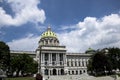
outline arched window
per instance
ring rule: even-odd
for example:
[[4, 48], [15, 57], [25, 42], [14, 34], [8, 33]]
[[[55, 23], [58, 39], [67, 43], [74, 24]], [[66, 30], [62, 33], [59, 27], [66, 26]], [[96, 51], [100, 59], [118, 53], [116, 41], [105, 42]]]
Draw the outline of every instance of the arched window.
[[64, 71], [65, 70], [61, 69], [61, 75], [64, 75]]
[[78, 72], [76, 69], [76, 74], [77, 76]]
[[45, 69], [45, 75], [48, 75], [48, 69]]
[[84, 73], [87, 71], [83, 70]]
[[72, 71], [72, 74], [74, 74], [74, 71]]
[[46, 39], [46, 44], [48, 44], [48, 41]]
[[57, 69], [53, 69], [53, 75], [57, 75], [56, 70]]

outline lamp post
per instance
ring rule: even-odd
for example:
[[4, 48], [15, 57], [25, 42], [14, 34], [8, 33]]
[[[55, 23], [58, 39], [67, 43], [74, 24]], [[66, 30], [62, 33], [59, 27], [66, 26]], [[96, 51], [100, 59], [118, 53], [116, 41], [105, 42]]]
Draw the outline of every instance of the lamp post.
[[[107, 55], [109, 51], [108, 50], [106, 47], [105, 51], [105, 55]], [[105, 72], [106, 77], [107, 75], [107, 73], [106, 66], [104, 66]]]
[[118, 75], [117, 74], [119, 70], [118, 68], [118, 64], [119, 58], [117, 53], [116, 56], [117, 68], [115, 74], [116, 72], [115, 79], [117, 80], [118, 79]]

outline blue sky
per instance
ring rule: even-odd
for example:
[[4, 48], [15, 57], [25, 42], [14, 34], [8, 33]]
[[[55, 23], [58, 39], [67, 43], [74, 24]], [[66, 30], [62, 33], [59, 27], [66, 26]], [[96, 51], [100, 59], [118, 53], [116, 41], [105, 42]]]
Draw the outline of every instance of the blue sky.
[[0, 0], [0, 40], [4, 41], [9, 45], [11, 50], [22, 50], [33, 51], [37, 48], [39, 39], [40, 39], [40, 35], [45, 31], [48, 26], [49, 25], [50, 25], [53, 31], [58, 35], [58, 39], [60, 40], [61, 45], [66, 45], [67, 47], [68, 52], [83, 52], [89, 48], [90, 47], [97, 49], [107, 47], [120, 47], [120, 35], [119, 37], [120, 31], [120, 0]]

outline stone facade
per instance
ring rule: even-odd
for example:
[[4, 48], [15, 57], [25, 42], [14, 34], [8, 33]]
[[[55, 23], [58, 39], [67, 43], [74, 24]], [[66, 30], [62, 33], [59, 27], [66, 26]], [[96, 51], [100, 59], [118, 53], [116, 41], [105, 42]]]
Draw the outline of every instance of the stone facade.
[[65, 74], [74, 75], [78, 75], [83, 73], [87, 73], [87, 67], [88, 61], [89, 59], [91, 54], [79, 53], [69, 53], [65, 52], [67, 51], [65, 46], [61, 46], [59, 43], [59, 41], [55, 33], [51, 31], [51, 29], [52, 28], [48, 27], [47, 31], [46, 31], [41, 35], [41, 39], [39, 41], [39, 45], [37, 49], [36, 50], [36, 60], [37, 60], [39, 64], [38, 68], [38, 72], [44, 75], [67, 75]]
[[34, 60], [38, 62], [39, 66], [38, 64], [38, 73], [41, 73], [43, 75], [68, 75], [66, 74], [71, 75], [79, 75], [83, 73], [87, 73], [87, 67], [88, 61], [92, 53], [93, 55], [94, 51], [95, 50], [89, 49], [87, 52], [83, 53], [68, 53], [66, 49], [66, 46], [63, 46], [59, 44], [59, 41], [56, 34], [52, 31], [50, 27], [48, 27], [48, 29], [42, 34], [40, 39], [38, 43], [39, 43], [39, 45], [37, 49], [35, 50], [37, 51], [17, 51], [11, 50], [11, 55], [17, 55], [26, 53], [27, 54], [31, 56]]

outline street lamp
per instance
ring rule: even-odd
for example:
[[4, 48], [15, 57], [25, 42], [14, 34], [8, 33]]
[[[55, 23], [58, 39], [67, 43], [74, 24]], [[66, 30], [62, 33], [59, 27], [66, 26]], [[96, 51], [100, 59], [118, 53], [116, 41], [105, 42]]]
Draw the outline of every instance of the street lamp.
[[116, 77], [115, 75], [116, 80], [118, 79], [118, 75], [117, 74], [119, 71], [118, 67], [118, 63], [119, 59], [118, 54], [116, 54], [116, 58], [117, 64], [117, 68], [115, 74], [116, 72]]
[[[105, 55], [107, 55], [109, 51], [106, 47], [105, 51]], [[106, 66], [104, 66], [105, 72], [106, 77], [107, 75], [107, 73]]]

